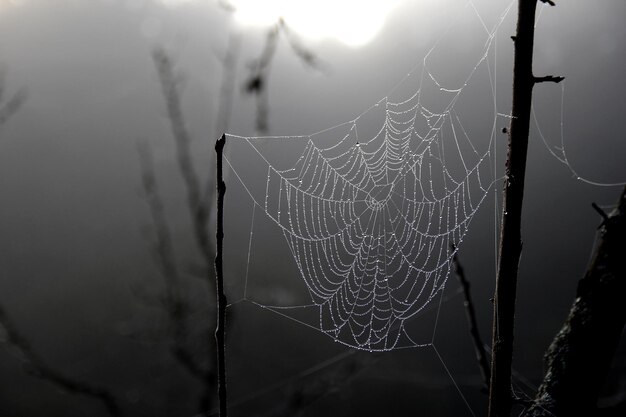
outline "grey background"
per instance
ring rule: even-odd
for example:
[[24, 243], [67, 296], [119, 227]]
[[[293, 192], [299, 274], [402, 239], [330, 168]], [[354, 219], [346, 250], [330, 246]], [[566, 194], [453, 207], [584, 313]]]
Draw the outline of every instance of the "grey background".
[[[136, 141], [145, 140], [151, 145], [182, 262], [194, 258], [182, 184], [177, 173], [164, 105], [150, 53], [158, 44], [169, 48], [185, 78], [183, 106], [193, 141], [194, 157], [205, 173], [213, 167], [216, 110], [222, 70], [218, 59], [232, 30], [241, 30], [242, 45], [237, 66], [238, 86], [246, 79], [246, 65], [260, 53], [265, 29], [236, 28], [230, 15], [212, 2], [193, 2], [173, 9], [152, 1], [31, 1], [14, 8], [0, 2], [0, 61], [7, 73], [5, 89], [11, 92], [24, 85], [29, 97], [17, 115], [0, 130], [0, 300], [34, 348], [50, 363], [72, 375], [106, 385], [121, 395], [129, 415], [193, 415], [198, 386], [171, 361], [164, 342], [150, 335], [160, 312], [138, 300], [133, 289], [151, 290], [157, 281], [145, 238], [149, 212], [141, 195]], [[364, 47], [350, 48], [333, 41], [303, 42], [330, 68], [322, 73], [304, 67], [282, 40], [273, 63], [269, 85], [271, 133], [288, 135], [314, 132], [352, 118], [387, 94], [418, 62], [459, 13], [463, 22], [453, 28], [469, 35], [443, 49], [438, 70], [446, 74], [475, 60], [476, 36], [482, 36], [463, 0], [437, 2], [406, 1], [396, 8], [377, 37]], [[586, 266], [599, 219], [589, 204], [612, 205], [620, 188], [591, 186], [572, 178], [571, 172], [551, 156], [534, 130], [530, 144], [517, 317], [515, 368], [532, 387], [541, 376], [543, 352], [564, 318]], [[600, 182], [626, 181], [623, 120], [626, 29], [626, 3], [620, 0], [597, 2], [570, 0], [543, 11], [536, 33], [535, 73], [565, 75], [564, 134], [570, 162], [582, 176]], [[386, 353], [349, 381], [303, 410], [303, 415], [470, 415], [446, 371], [431, 348]], [[324, 336], [247, 304], [230, 309], [229, 351], [231, 399], [235, 401], [291, 378], [345, 351]], [[104, 415], [98, 403], [64, 394], [52, 386], [24, 374], [17, 358], [0, 348], [0, 415]], [[444, 304], [437, 332], [437, 350], [477, 416], [486, 407], [459, 296]], [[482, 334], [489, 339], [494, 256], [494, 199], [487, 199], [459, 254], [473, 283]], [[227, 199], [227, 276], [231, 299], [239, 298], [251, 206], [234, 187]], [[543, 133], [552, 144], [559, 144], [561, 88], [542, 84], [535, 89], [535, 102]], [[512, 50], [508, 36], [514, 33], [514, 9], [498, 33], [498, 111], [509, 112]], [[254, 100], [237, 89], [230, 133], [254, 135]], [[284, 400], [284, 391], [274, 390], [233, 411], [237, 415], [261, 415]], [[492, 24], [506, 5], [500, 1], [475, 0], [480, 16]], [[293, 268], [285, 251], [283, 264], [252, 264], [261, 275], [269, 267], [288, 272]], [[616, 358], [614, 384], [624, 383], [624, 347]], [[280, 275], [272, 285], [279, 287], [295, 277]], [[266, 245], [286, 249], [280, 236]], [[452, 294], [457, 286], [452, 276], [448, 289]], [[499, 150], [504, 151], [505, 137], [500, 134]]]

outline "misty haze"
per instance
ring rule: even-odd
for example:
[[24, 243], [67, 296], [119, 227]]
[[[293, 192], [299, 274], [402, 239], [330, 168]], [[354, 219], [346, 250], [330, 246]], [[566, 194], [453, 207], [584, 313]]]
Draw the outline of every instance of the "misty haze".
[[[319, 1], [183, 0], [0, 0], [0, 416], [218, 416], [225, 399], [218, 396], [217, 281], [222, 277], [225, 295], [225, 374], [230, 416], [495, 416], [490, 368], [496, 285], [507, 185], [516, 184], [506, 152], [519, 120], [513, 113], [514, 53], [525, 40], [517, 37], [518, 1], [471, 0]], [[552, 385], [574, 390], [600, 416], [623, 415], [626, 392], [626, 347], [622, 335], [626, 313], [624, 276], [626, 152], [623, 118], [625, 95], [626, 2], [536, 1], [532, 94], [521, 224], [522, 249], [517, 278], [511, 384], [512, 416], [568, 415], [573, 406], [553, 396]], [[226, 190], [221, 212], [216, 181], [219, 158]], [[546, 351], [566, 368], [551, 381]], [[223, 254], [216, 237], [219, 215], [223, 215]], [[574, 353], [590, 351], [598, 356], [581, 362]], [[223, 261], [223, 276], [216, 274], [215, 255]], [[214, 151], [218, 139], [225, 140], [223, 153]], [[496, 325], [496, 337], [507, 332]]]

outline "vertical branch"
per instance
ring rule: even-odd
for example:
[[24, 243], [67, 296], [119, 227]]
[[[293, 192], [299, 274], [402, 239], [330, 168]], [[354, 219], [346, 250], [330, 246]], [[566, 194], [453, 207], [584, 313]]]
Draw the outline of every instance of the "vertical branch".
[[227, 417], [227, 398], [226, 383], [225, 360], [225, 313], [227, 300], [224, 293], [223, 278], [223, 240], [224, 236], [223, 227], [223, 207], [226, 188], [223, 178], [223, 151], [226, 139], [225, 133], [216, 143], [215, 148], [217, 156], [217, 219], [216, 240], [217, 238], [215, 265], [216, 273], [217, 311], [217, 325], [215, 333], [217, 348], [218, 382], [218, 390], [220, 417]]
[[[522, 248], [521, 233], [521, 221], [532, 96], [534, 83], [544, 81], [533, 76], [532, 67], [534, 40], [534, 29], [537, 0], [519, 0], [518, 11], [517, 34], [512, 38], [515, 44], [513, 79], [512, 117], [509, 131], [509, 140], [504, 189], [504, 200], [500, 238], [499, 258], [494, 301], [495, 305], [493, 324], [491, 379], [489, 401], [489, 417], [506, 417], [510, 415], [512, 403], [511, 384], [511, 368], [513, 351], [514, 321], [518, 267]], [[545, 3], [555, 5], [549, 0], [539, 0]]]
[[521, 235], [521, 221], [529, 127], [533, 83], [532, 60], [534, 37], [534, 25], [537, 0], [519, 0], [518, 13], [517, 33], [514, 39], [515, 45], [512, 116], [509, 132], [509, 140], [504, 191], [504, 199], [498, 265], [494, 303], [494, 309], [492, 347], [493, 352], [489, 401], [489, 417], [506, 417], [510, 415], [512, 403], [511, 386], [511, 369], [513, 349], [515, 307], [518, 266], [522, 248]]

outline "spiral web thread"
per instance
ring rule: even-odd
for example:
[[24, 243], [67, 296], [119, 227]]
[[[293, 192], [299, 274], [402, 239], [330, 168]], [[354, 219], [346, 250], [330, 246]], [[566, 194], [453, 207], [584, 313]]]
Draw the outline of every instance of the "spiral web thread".
[[[503, 115], [496, 111], [494, 36], [511, 7], [511, 3], [491, 31], [481, 21], [487, 35], [482, 55], [460, 88], [449, 88], [439, 83], [428, 67], [428, 53], [419, 66], [407, 76], [419, 74], [419, 85], [416, 92], [402, 101], [393, 101], [387, 96], [351, 121], [310, 135], [262, 137], [227, 135], [230, 140], [244, 141], [267, 167], [264, 200], [254, 196], [228, 157], [226, 161], [254, 202], [252, 225], [256, 211], [261, 210], [282, 232], [311, 299], [311, 304], [302, 306], [270, 306], [252, 302], [289, 318], [289, 310], [299, 308], [318, 309], [319, 315], [318, 330], [340, 343], [357, 349], [380, 351], [432, 345], [433, 341], [419, 343], [413, 340], [405, 328], [406, 321], [424, 311], [444, 289], [456, 253], [468, 230], [469, 225], [497, 179], [491, 159], [494, 153], [496, 120]], [[493, 96], [493, 127], [487, 150], [480, 151], [474, 146], [454, 106], [476, 72], [481, 66], [488, 72]], [[301, 141], [305, 148], [288, 169], [277, 169], [263, 153], [263, 146], [268, 140]], [[361, 118], [371, 110], [384, 108], [384, 120], [376, 134], [364, 135], [359, 128]], [[421, 95], [426, 82], [432, 84], [447, 102], [442, 111], [431, 109]], [[321, 146], [316, 138], [323, 134], [334, 138], [329, 146]]]

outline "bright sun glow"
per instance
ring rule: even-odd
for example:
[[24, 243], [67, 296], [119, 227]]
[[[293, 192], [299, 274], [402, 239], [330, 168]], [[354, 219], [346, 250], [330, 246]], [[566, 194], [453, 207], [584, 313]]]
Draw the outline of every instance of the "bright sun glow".
[[24, 1], [22, 0], [0, 0], [0, 9], [10, 6], [14, 6], [18, 5]]
[[277, 22], [279, 18], [283, 18], [286, 23], [299, 34], [311, 39], [323, 39], [328, 38], [335, 39], [349, 46], [358, 46], [366, 44], [373, 39], [382, 27], [388, 14], [397, 4], [399, 0], [248, 0], [231, 0], [230, 4], [234, 5], [236, 20], [243, 24], [253, 26], [266, 26]]

